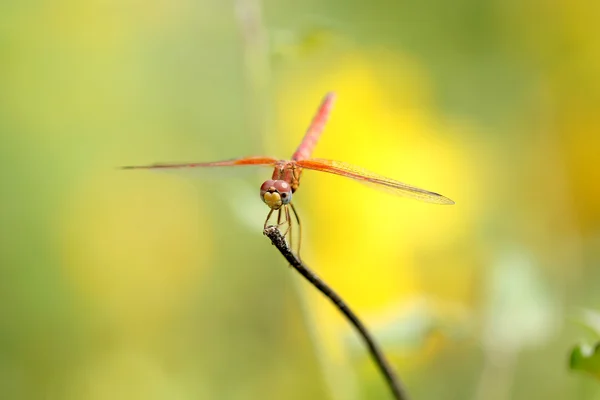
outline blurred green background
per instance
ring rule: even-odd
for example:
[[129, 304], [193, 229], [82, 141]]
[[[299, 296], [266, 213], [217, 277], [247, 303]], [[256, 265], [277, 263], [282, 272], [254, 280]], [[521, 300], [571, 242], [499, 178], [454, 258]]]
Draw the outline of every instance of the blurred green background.
[[204, 172], [195, 178], [116, 169], [121, 165], [184, 161], [211, 161], [249, 155], [291, 156], [323, 95], [333, 89], [340, 97], [314, 156], [350, 162], [453, 198], [456, 206], [442, 207], [396, 198], [334, 176], [306, 171], [294, 201], [304, 222], [303, 259], [340, 293], [374, 331], [414, 399], [600, 399], [600, 383], [567, 370], [571, 346], [594, 335], [580, 325], [581, 309], [600, 309], [600, 43], [598, 2], [474, 0], [322, 1], [256, 1], [127, 0], [10, 0], [0, 3], [0, 391], [0, 399], [388, 399], [389, 393], [361, 343], [329, 303], [296, 275], [261, 233], [267, 210], [257, 192], [270, 170]]

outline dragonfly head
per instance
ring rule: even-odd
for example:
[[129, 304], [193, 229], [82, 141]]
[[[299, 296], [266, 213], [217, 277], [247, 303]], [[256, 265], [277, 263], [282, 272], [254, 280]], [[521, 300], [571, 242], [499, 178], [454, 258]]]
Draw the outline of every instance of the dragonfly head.
[[260, 189], [260, 196], [264, 203], [268, 205], [271, 209], [278, 210], [284, 205], [289, 204], [292, 198], [292, 188], [290, 184], [283, 180], [267, 180], [262, 185]]

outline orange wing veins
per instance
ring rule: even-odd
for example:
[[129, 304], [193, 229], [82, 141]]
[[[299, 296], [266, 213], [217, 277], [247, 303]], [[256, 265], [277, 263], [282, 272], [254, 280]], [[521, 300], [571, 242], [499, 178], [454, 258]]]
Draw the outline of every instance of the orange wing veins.
[[160, 163], [148, 165], [136, 166], [125, 166], [121, 169], [181, 169], [190, 168], [213, 167], [243, 166], [247, 165], [262, 166], [274, 166], [278, 160], [271, 157], [246, 157], [242, 158], [220, 161], [212, 162], [190, 163]]
[[401, 196], [415, 199], [426, 202], [445, 205], [449, 205], [454, 204], [454, 201], [440, 194], [415, 187], [383, 176], [353, 165], [344, 162], [321, 159], [308, 159], [296, 161], [297, 165], [306, 169], [325, 172], [351, 178], [360, 182]]

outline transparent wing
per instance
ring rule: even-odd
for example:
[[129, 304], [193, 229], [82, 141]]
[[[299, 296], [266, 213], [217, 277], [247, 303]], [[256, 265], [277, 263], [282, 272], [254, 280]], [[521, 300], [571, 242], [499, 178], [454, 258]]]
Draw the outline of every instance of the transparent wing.
[[412, 186], [383, 176], [369, 171], [363, 168], [339, 161], [320, 159], [308, 159], [294, 162], [299, 166], [306, 169], [311, 170], [326, 172], [351, 178], [363, 183], [394, 194], [426, 202], [445, 205], [449, 205], [454, 204], [454, 201], [442, 195]]
[[218, 167], [241, 166], [246, 166], [250, 165], [259, 166], [275, 166], [277, 159], [269, 157], [245, 157], [241, 158], [221, 161], [198, 163], [180, 163], [176, 164], [164, 163], [160, 163], [148, 165], [136, 166], [125, 166], [120, 168], [125, 169], [152, 169], [156, 170], [179, 169], [187, 169], [207, 167]]

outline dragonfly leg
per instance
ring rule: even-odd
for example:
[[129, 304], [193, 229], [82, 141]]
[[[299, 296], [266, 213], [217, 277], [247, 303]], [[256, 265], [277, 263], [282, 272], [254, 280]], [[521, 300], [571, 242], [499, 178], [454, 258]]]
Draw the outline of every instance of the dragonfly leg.
[[284, 233], [282, 233], [282, 236], [286, 237], [290, 231], [290, 225], [289, 210], [286, 204], [283, 208], [282, 206], [284, 212], [285, 220], [280, 224], [281, 226], [287, 224], [287, 225], [286, 229]]
[[[282, 225], [287, 225], [285, 231], [281, 233], [284, 238], [288, 238], [290, 249], [293, 245], [292, 241], [293, 237], [292, 233], [293, 229], [292, 225], [292, 221], [288, 206], [285, 205], [277, 210], [277, 228], [281, 230]], [[266, 229], [268, 225], [269, 220], [276, 209], [270, 209], [265, 221], [264, 225], [264, 229]], [[297, 213], [292, 205], [292, 208], [298, 222], [299, 220]], [[283, 215], [283, 221], [281, 220]]]
[[264, 225], [265, 230], [268, 225], [269, 227], [268, 223], [274, 211], [278, 211], [277, 218], [277, 223], [275, 226], [279, 228], [283, 225], [284, 225], [289, 221], [285, 220], [281, 222], [282, 213], [282, 209], [281, 208], [276, 210], [271, 208], [267, 216]]
[[275, 209], [270, 209], [270, 210], [266, 218], [264, 225], [264, 229], [266, 229], [268, 225], [268, 222], [274, 210]]
[[286, 216], [286, 218], [288, 222], [289, 242], [290, 248], [294, 249], [293, 248], [293, 232], [292, 221], [290, 217], [289, 207], [286, 206], [285, 210]]
[[[277, 225], [275, 225], [279, 228], [284, 225], [288, 224], [288, 221], [287, 217], [282, 223], [282, 214], [285, 218], [286, 214], [284, 209], [283, 211], [283, 207], [279, 209], [278, 210]], [[287, 208], [286, 206], [285, 208]]]
[[298, 257], [301, 261], [300, 249], [301, 251], [302, 233], [302, 227], [300, 219], [298, 214], [295, 208], [291, 202], [290, 205], [294, 214], [295, 218], [297, 222], [299, 233], [298, 243], [297, 254]]

